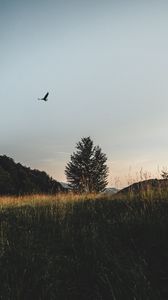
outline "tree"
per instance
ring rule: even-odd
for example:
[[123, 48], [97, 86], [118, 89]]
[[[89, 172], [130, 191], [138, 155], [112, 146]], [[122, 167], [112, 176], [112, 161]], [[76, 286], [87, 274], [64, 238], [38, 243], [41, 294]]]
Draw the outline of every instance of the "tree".
[[92, 141], [90, 137], [85, 137], [80, 140], [76, 145], [77, 152], [72, 154], [70, 162], [67, 165], [65, 169], [65, 173], [67, 180], [73, 190], [80, 192], [98, 192], [104, 190], [108, 182], [107, 183], [108, 172], [108, 168], [105, 163], [106, 163], [107, 159], [106, 155], [104, 154], [99, 146], [94, 146]]

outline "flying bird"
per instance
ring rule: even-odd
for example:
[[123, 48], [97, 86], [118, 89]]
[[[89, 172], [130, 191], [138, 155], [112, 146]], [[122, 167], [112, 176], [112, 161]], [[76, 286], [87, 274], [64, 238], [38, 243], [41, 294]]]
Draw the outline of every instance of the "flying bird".
[[47, 98], [49, 94], [49, 92], [47, 92], [43, 98], [38, 98], [38, 100], [48, 101], [48, 98]]

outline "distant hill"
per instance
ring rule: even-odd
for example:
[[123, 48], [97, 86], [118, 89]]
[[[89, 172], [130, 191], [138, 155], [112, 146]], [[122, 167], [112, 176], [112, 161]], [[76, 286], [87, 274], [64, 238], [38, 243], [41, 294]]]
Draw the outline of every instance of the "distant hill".
[[106, 189], [102, 192], [105, 194], [112, 195], [112, 194], [116, 194], [119, 190], [120, 189], [109, 187], [108, 188], [104, 188]]
[[134, 195], [138, 194], [142, 192], [146, 192], [151, 190], [153, 191], [157, 191], [162, 190], [160, 191], [168, 190], [168, 179], [148, 179], [150, 180], [146, 180], [135, 183], [121, 190], [116, 194], [119, 195]]
[[15, 163], [13, 159], [8, 157], [5, 155], [0, 155], [0, 195], [22, 195], [27, 194], [40, 193], [53, 194], [61, 191], [65, 191], [64, 187], [60, 183], [53, 179], [43, 171], [40, 171], [35, 169], [33, 170], [20, 164], [21, 163]]
[[66, 192], [67, 191], [73, 190], [72, 189], [69, 184], [64, 182], [60, 182], [60, 183], [65, 190], [66, 188]]
[[[119, 189], [108, 187], [109, 188], [104, 188], [106, 189], [102, 192], [101, 193], [108, 195], [116, 194], [119, 190]], [[70, 191], [72, 191], [72, 189], [70, 185], [68, 183], [60, 182], [60, 183], [63, 187], [64, 188], [65, 188], [67, 192]]]

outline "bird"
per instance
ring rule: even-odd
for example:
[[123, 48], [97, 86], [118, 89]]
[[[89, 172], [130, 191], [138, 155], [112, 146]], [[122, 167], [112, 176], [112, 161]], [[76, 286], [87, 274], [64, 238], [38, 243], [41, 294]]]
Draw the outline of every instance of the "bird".
[[47, 98], [49, 94], [49, 92], [47, 92], [43, 98], [38, 98], [38, 100], [48, 101], [48, 98]]

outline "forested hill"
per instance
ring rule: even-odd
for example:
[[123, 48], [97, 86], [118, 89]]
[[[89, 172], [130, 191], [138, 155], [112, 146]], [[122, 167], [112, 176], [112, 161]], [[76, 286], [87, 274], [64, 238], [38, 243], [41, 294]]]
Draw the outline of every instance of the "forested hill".
[[15, 163], [13, 159], [8, 157], [5, 155], [0, 155], [0, 195], [20, 195], [36, 193], [40, 193], [53, 194], [64, 190], [61, 184], [47, 175], [44, 171], [34, 170], [24, 166], [19, 163]]

